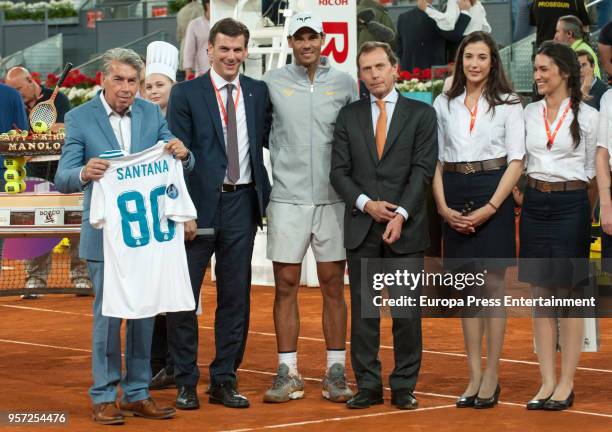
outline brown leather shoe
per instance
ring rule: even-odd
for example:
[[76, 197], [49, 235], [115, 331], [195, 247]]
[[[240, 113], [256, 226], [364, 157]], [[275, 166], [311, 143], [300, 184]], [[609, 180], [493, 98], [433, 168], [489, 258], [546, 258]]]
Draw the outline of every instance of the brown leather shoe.
[[150, 398], [130, 403], [126, 401], [121, 401], [120, 408], [125, 416], [136, 416], [151, 419], [166, 419], [174, 417], [176, 413], [175, 409], [171, 407], [157, 407], [153, 399], [149, 397]]
[[100, 424], [107, 425], [116, 425], [125, 423], [125, 418], [122, 412], [118, 409], [116, 407], [114, 402], [108, 402], [106, 403], [94, 404], [92, 417], [95, 422]]

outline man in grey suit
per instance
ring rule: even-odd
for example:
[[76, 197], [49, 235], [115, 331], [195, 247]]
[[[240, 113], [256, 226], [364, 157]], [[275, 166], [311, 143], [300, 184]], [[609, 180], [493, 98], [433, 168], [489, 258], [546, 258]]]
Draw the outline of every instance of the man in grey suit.
[[[157, 407], [150, 397], [148, 388], [151, 377], [150, 356], [154, 318], [128, 320], [126, 326], [126, 371], [122, 376], [121, 339], [121, 319], [102, 316], [102, 306], [104, 271], [103, 230], [93, 229], [89, 222], [89, 214], [92, 189], [92, 182], [102, 178], [110, 162], [99, 157], [102, 153], [113, 150], [121, 150], [126, 153], [136, 153], [153, 146], [160, 140], [169, 140], [165, 149], [183, 161], [184, 168], [188, 171], [192, 169], [194, 160], [191, 154], [179, 140], [174, 139], [158, 106], [135, 97], [139, 86], [139, 77], [143, 64], [138, 54], [131, 50], [120, 48], [108, 50], [103, 56], [104, 70], [103, 90], [89, 102], [70, 111], [65, 117], [66, 137], [55, 180], [57, 189], [63, 193], [84, 192], [80, 250], [80, 257], [87, 260], [89, 274], [94, 286], [92, 360], [93, 384], [89, 391], [93, 404], [93, 420], [101, 424], [122, 424], [124, 420], [123, 410], [128, 414], [153, 419], [173, 418], [175, 411], [172, 407]], [[124, 396], [119, 404], [121, 411], [116, 408], [117, 386], [120, 382]], [[185, 227], [185, 238], [194, 238], [195, 230], [191, 232]]]
[[[372, 289], [362, 277], [362, 259], [409, 258], [409, 271], [418, 271], [422, 266], [424, 251], [429, 244], [425, 198], [435, 167], [437, 156], [437, 131], [435, 111], [423, 103], [401, 97], [395, 89], [397, 58], [387, 43], [369, 42], [362, 45], [357, 56], [359, 75], [370, 92], [370, 96], [345, 107], [340, 111], [335, 126], [330, 177], [332, 185], [345, 201], [345, 245], [347, 252], [351, 298], [351, 360], [359, 391], [347, 403], [348, 408], [367, 408], [371, 405], [383, 403], [381, 365], [378, 356], [380, 341], [380, 320], [378, 308], [372, 315], [364, 316]], [[422, 346], [420, 314], [414, 309], [409, 317], [393, 316], [393, 331], [395, 358], [395, 367], [390, 376], [392, 403], [401, 409], [415, 409], [419, 405], [413, 394], [420, 366]]]

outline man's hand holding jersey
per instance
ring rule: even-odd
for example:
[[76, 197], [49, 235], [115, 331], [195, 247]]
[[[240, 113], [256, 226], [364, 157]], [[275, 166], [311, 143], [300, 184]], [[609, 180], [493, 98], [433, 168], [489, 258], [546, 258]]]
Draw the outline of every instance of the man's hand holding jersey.
[[91, 158], [83, 168], [81, 171], [81, 180], [84, 184], [90, 181], [95, 181], [99, 180], [103, 177], [105, 172], [110, 165], [110, 161], [99, 158]]
[[179, 139], [175, 138], [167, 142], [165, 147], [166, 151], [170, 153], [177, 159], [182, 161], [186, 160], [189, 156], [189, 151]]

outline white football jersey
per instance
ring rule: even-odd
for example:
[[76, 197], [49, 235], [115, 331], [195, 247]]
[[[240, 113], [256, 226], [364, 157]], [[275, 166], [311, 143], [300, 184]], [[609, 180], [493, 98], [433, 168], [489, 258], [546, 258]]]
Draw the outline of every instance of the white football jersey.
[[189, 276], [184, 241], [184, 222], [197, 218], [196, 210], [185, 185], [182, 163], [164, 150], [164, 141], [140, 153], [125, 155], [118, 151], [105, 153], [101, 157], [108, 158], [110, 165], [101, 180], [94, 182], [89, 219], [93, 228], [103, 228], [104, 250], [104, 278], [102, 314], [105, 316], [132, 319], [151, 317], [163, 312], [195, 310], [195, 302]]

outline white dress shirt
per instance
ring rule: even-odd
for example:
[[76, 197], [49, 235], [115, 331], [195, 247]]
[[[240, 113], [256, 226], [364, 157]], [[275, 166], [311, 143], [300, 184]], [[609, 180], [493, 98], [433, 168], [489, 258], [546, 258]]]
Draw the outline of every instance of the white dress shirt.
[[[470, 132], [471, 112], [465, 105], [466, 91], [450, 101], [444, 93], [437, 97], [433, 105], [437, 115], [438, 129], [438, 142], [439, 152], [438, 157], [441, 162], [473, 162], [506, 157], [509, 162], [513, 160], [522, 160], [525, 154], [525, 136], [523, 110], [521, 103], [497, 105], [494, 111], [489, 111], [489, 105], [485, 97], [481, 95], [478, 101], [476, 116], [472, 132]], [[508, 100], [512, 95], [503, 95], [502, 100]]]
[[610, 165], [612, 168], [612, 149], [609, 147], [612, 146], [612, 89], [608, 89], [602, 97], [600, 102], [599, 121], [597, 144], [600, 147], [607, 149], [610, 155]]
[[103, 92], [101, 92], [99, 96], [101, 100], [109, 119], [113, 131], [121, 149], [127, 154], [131, 153], [131, 105], [123, 115], [118, 114], [111, 108], [106, 100]]
[[[387, 131], [386, 135], [388, 136], [388, 131], [399, 96], [399, 94], [394, 87], [391, 92], [383, 99], [385, 102], [385, 107], [387, 118], [386, 131]], [[376, 133], [376, 126], [380, 111], [376, 102], [377, 98], [370, 94], [373, 132], [375, 137]], [[356, 201], [356, 207], [363, 212], [365, 212], [365, 206], [367, 202], [371, 200], [366, 194], [361, 194]], [[408, 218], [408, 213], [403, 207], [399, 207], [394, 212], [400, 213], [406, 221]]]
[[[569, 129], [574, 117], [571, 108], [559, 129], [551, 149], [547, 149], [548, 138], [546, 132], [543, 114], [546, 102], [542, 100], [528, 105], [525, 109], [526, 147], [527, 151], [526, 166], [526, 174], [541, 181], [556, 182], [580, 180], [586, 182], [595, 176], [595, 155], [597, 143], [598, 111], [584, 103], [580, 103], [579, 114], [578, 118], [581, 132], [581, 141], [576, 148]], [[562, 102], [555, 120], [550, 126], [550, 132], [554, 132], [570, 100], [569, 97]]]
[[[251, 183], [252, 179], [250, 161], [248, 130], [247, 126], [246, 115], [244, 100], [245, 96], [241, 89], [240, 94], [240, 98], [236, 107], [237, 136], [238, 138], [238, 151], [240, 171], [240, 177], [236, 184], [246, 184]], [[214, 68], [210, 68], [210, 74], [214, 85], [219, 91], [224, 107], [227, 107], [227, 90], [224, 85], [230, 83], [215, 72]], [[218, 105], [223, 131], [224, 139], [227, 146], [227, 126], [224, 119], [223, 110], [219, 104]], [[232, 97], [235, 102], [238, 89], [240, 86], [239, 75], [231, 82], [234, 86]], [[223, 183], [229, 184], [231, 183], [227, 177], [227, 173]]]

